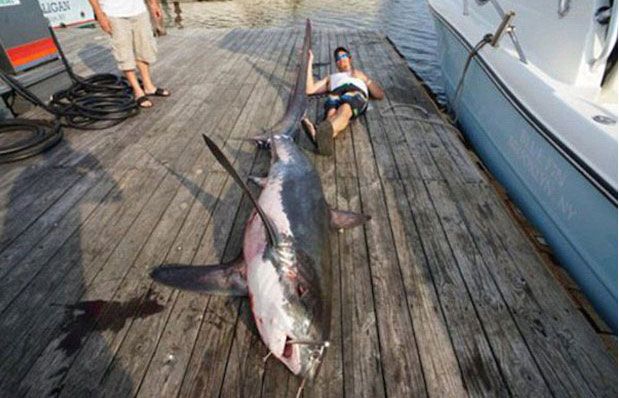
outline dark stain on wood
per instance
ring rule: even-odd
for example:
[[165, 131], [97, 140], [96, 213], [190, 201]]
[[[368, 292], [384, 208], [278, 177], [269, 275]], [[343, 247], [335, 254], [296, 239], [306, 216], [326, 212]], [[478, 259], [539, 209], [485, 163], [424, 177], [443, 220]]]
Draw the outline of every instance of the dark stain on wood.
[[138, 297], [125, 302], [98, 300], [80, 302], [70, 305], [65, 305], [65, 319], [61, 331], [65, 336], [61, 341], [58, 348], [64, 351], [68, 357], [80, 349], [83, 340], [93, 331], [111, 330], [117, 332], [122, 329], [128, 319], [139, 318], [145, 318], [162, 311], [164, 307], [154, 298], [143, 299]]

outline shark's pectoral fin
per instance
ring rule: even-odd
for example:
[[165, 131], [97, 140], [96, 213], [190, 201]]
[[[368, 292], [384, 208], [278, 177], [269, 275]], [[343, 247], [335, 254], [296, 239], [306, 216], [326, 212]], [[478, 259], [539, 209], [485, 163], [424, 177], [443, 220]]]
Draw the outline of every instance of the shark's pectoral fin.
[[150, 274], [154, 280], [163, 284], [179, 289], [196, 291], [216, 295], [241, 296], [247, 296], [246, 265], [241, 254], [238, 258], [230, 262], [222, 264], [205, 266], [195, 266], [172, 264], [164, 264], [152, 270]]
[[355, 227], [364, 223], [371, 219], [371, 217], [364, 214], [347, 211], [331, 209], [330, 212], [330, 224], [332, 229], [347, 229]]

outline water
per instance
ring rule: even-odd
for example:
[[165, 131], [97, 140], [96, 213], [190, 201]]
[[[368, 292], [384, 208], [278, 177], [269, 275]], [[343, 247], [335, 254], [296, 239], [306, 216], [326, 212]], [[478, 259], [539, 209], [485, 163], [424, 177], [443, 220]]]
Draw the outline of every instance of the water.
[[[180, 3], [172, 5], [171, 0], [164, 1], [164, 9], [168, 26], [203, 27], [214, 28], [249, 27], [281, 27], [302, 26], [306, 18], [310, 18], [315, 27], [321, 26], [356, 29], [371, 29], [383, 32], [394, 42], [411, 67], [424, 81], [434, 93], [439, 103], [444, 104], [446, 100], [437, 58], [436, 37], [433, 23], [426, 0], [239, 0]], [[180, 7], [180, 22], [178, 11], [175, 7]]]

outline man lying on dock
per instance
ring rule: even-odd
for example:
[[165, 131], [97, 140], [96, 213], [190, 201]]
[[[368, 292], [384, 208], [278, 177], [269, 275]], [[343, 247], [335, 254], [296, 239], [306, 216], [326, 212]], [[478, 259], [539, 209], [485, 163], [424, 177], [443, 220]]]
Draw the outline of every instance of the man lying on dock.
[[348, 126], [350, 120], [359, 116], [366, 110], [369, 96], [379, 100], [383, 99], [384, 93], [381, 87], [370, 79], [366, 74], [352, 66], [352, 58], [350, 52], [345, 47], [338, 47], [334, 52], [335, 61], [338, 72], [330, 75], [316, 82], [312, 73], [313, 53], [309, 51], [309, 63], [307, 71], [307, 78], [306, 91], [308, 95], [328, 93], [328, 98], [325, 104], [325, 120], [316, 126], [307, 117], [302, 120], [304, 129], [316, 145], [318, 153], [322, 155], [332, 155], [333, 139]]
[[[97, 20], [102, 30], [110, 35], [114, 55], [119, 67], [129, 82], [133, 90], [136, 102], [142, 108], [149, 108], [154, 105], [148, 96], [166, 97], [171, 94], [168, 90], [156, 87], [151, 80], [149, 65], [156, 60], [156, 45], [150, 20], [150, 16], [143, 0], [89, 0]], [[162, 15], [158, 0], [148, 0], [149, 7], [155, 19], [161, 19]], [[143, 84], [143, 88], [139, 82], [135, 70], [137, 65]]]

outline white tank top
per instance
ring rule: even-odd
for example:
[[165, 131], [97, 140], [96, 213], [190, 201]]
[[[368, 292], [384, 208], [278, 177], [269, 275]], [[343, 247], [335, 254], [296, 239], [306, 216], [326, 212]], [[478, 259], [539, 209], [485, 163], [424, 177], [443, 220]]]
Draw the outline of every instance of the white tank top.
[[367, 86], [363, 80], [353, 77], [351, 72], [341, 72], [330, 75], [329, 83], [330, 81], [329, 88], [331, 92], [332, 92], [345, 85], [349, 84], [353, 85], [359, 89], [364, 93], [367, 98], [368, 94], [368, 90]]
[[100, 0], [100, 5], [104, 13], [109, 17], [133, 17], [147, 11], [144, 0]]

